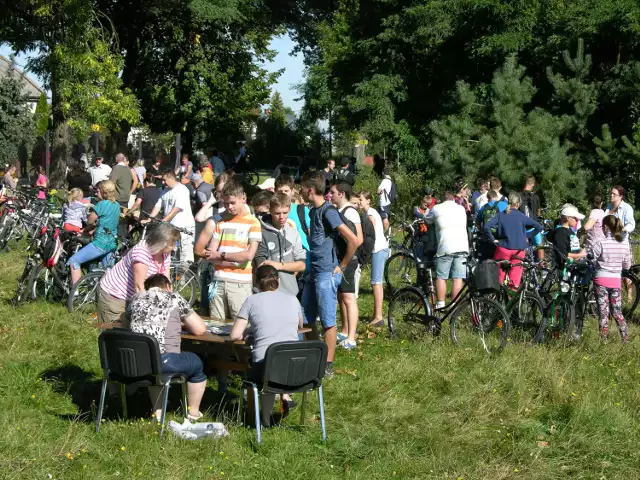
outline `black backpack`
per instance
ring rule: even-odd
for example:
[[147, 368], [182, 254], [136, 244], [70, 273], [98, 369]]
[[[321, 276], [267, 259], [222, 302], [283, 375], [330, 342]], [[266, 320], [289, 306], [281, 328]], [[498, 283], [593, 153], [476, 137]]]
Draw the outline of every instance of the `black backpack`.
[[357, 236], [357, 231], [355, 225], [349, 220], [334, 206], [330, 205], [324, 209], [322, 215], [325, 232], [329, 232], [329, 236], [333, 237], [334, 246], [338, 262], [342, 261], [346, 253], [347, 243], [345, 239], [338, 233], [334, 231], [326, 220], [326, 214], [327, 210], [332, 209], [338, 213], [343, 223]]
[[388, 195], [385, 190], [385, 194], [391, 205], [394, 205], [397, 199], [397, 192], [396, 188], [395, 183], [391, 177], [387, 175], [385, 175], [384, 179], [389, 179], [391, 182], [391, 187]]
[[341, 181], [346, 183], [352, 186], [355, 184], [355, 175], [351, 170], [342, 168], [334, 175], [334, 180], [337, 181]]
[[305, 206], [301, 204], [297, 204], [297, 205], [296, 209], [298, 218], [303, 231], [307, 238], [309, 237], [309, 229], [307, 226], [305, 215]]
[[357, 250], [356, 254], [360, 265], [365, 265], [369, 263], [372, 255], [375, 243], [375, 229], [373, 224], [367, 214], [359, 211], [352, 206], [348, 206], [345, 210], [351, 208], [357, 211], [360, 218], [363, 238], [363, 242]]

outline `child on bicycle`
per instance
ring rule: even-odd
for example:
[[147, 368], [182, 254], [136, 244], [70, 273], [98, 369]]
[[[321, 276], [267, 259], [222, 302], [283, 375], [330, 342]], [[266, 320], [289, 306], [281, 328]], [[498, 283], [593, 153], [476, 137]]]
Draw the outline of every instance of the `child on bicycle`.
[[631, 267], [631, 256], [628, 242], [624, 241], [622, 233], [623, 229], [622, 221], [612, 215], [607, 215], [602, 222], [605, 238], [600, 240], [592, 246], [589, 251], [593, 256], [596, 263], [596, 267], [594, 283], [594, 288], [599, 314], [599, 324], [601, 339], [607, 339], [609, 327], [609, 313], [613, 316], [620, 332], [622, 342], [627, 343], [629, 338], [627, 325], [622, 312], [621, 271]]
[[83, 196], [83, 191], [78, 188], [72, 188], [67, 194], [67, 203], [63, 208], [63, 230], [68, 232], [79, 233], [83, 231], [83, 226], [87, 221], [87, 214], [86, 205], [82, 202]]

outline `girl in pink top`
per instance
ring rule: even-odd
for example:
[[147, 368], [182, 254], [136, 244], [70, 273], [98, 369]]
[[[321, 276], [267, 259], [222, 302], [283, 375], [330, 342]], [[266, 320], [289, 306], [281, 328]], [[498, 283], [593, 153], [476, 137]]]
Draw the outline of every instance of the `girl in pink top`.
[[623, 343], [628, 342], [628, 329], [622, 311], [621, 270], [631, 268], [631, 256], [628, 242], [623, 240], [622, 232], [623, 228], [622, 222], [613, 215], [606, 215], [602, 221], [604, 238], [589, 249], [595, 260], [596, 269], [594, 283], [594, 289], [599, 312], [599, 325], [602, 340], [607, 338], [609, 327], [609, 313], [613, 316], [618, 326]]
[[43, 187], [43, 189], [40, 189], [37, 196], [38, 199], [45, 200], [46, 198], [46, 194], [44, 188], [48, 187], [48, 180], [45, 174], [45, 169], [41, 166], [37, 167], [38, 175], [35, 185], [37, 187]]

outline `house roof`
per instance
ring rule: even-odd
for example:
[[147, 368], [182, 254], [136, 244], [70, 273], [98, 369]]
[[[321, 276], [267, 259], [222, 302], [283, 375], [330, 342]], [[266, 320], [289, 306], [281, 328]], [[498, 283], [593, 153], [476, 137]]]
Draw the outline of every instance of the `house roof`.
[[[15, 63], [13, 66], [14, 73], [20, 80], [23, 86], [23, 93], [29, 97], [29, 100], [36, 101], [39, 99], [44, 90], [37, 85], [37, 83], [24, 73]], [[12, 65], [11, 60], [1, 55], [0, 56], [0, 77], [4, 77], [8, 76], [10, 69], [11, 71]]]

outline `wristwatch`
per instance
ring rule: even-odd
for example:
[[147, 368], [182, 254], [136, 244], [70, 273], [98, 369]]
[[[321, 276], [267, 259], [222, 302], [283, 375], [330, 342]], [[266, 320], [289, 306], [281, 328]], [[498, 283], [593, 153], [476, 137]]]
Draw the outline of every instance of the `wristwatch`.
[[226, 256], [226, 252], [222, 252], [220, 255], [221, 259], [224, 260], [225, 260]]

